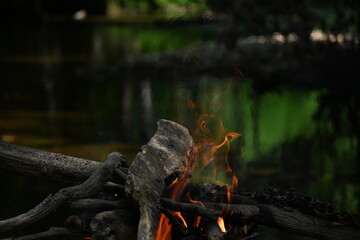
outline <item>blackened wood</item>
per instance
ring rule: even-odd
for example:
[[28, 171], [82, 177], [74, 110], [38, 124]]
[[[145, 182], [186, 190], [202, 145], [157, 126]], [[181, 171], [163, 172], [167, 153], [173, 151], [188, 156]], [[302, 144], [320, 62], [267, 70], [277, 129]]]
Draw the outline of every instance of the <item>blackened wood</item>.
[[137, 236], [137, 230], [139, 219], [139, 214], [137, 211], [124, 209], [119, 209], [121, 210], [108, 211], [97, 214], [91, 222], [90, 224], [91, 230], [93, 233], [92, 238], [98, 240], [135, 240]]
[[16, 238], [1, 239], [4, 240], [35, 240], [39, 239], [52, 237], [57, 236], [61, 236], [72, 235], [74, 234], [70, 232], [65, 228], [55, 227], [51, 227], [49, 230], [42, 232]]
[[105, 189], [112, 192], [113, 193], [120, 194], [120, 196], [125, 196], [125, 190], [124, 186], [116, 183], [110, 182], [108, 182], [104, 184]]
[[[235, 191], [233, 197], [233, 204], [246, 204], [255, 206], [259, 208], [259, 215], [252, 220], [258, 223], [280, 229], [286, 230], [292, 232], [302, 235], [318, 239], [335, 240], [349, 239], [351, 240], [360, 239], [360, 235], [359, 220], [353, 219], [352, 221], [342, 222], [327, 216], [321, 216], [314, 213], [307, 213], [294, 208], [289, 208], [285, 206], [281, 206], [280, 202], [276, 202], [276, 197], [267, 203], [265, 199], [260, 200], [253, 197], [255, 193], [248, 192], [243, 194]], [[190, 192], [190, 196], [194, 191], [202, 199], [213, 199], [215, 195], [224, 194], [224, 198], [226, 198], [226, 192], [214, 191], [216, 189], [221, 189], [221, 187], [214, 184], [191, 183], [188, 188]]]
[[71, 201], [79, 199], [88, 197], [96, 193], [103, 188], [104, 183], [110, 180], [113, 170], [118, 163], [125, 158], [119, 153], [112, 153], [108, 155], [108, 160], [97, 169], [93, 173], [86, 181], [79, 185], [71, 187], [61, 189], [55, 195], [50, 195], [38, 205], [36, 207], [25, 213], [12, 218], [0, 221], [0, 232], [6, 232], [13, 231], [25, 227], [42, 219], [47, 216], [53, 212], [67, 201]]
[[128, 200], [129, 199], [122, 199], [115, 201], [106, 200], [100, 199], [78, 199], [80, 200], [73, 201], [70, 205], [71, 208], [78, 209], [82, 209], [87, 210], [85, 209], [96, 211], [103, 211], [116, 209], [123, 208], [130, 208], [132, 207]]
[[162, 206], [166, 208], [174, 211], [185, 212], [191, 214], [197, 215], [198, 216], [202, 216], [215, 221], [217, 220], [219, 216], [221, 216], [222, 212], [204, 207], [197, 203], [188, 203], [180, 202], [164, 198], [162, 198], [161, 201]]
[[339, 223], [333, 222], [329, 219], [319, 217], [310, 215], [303, 213], [296, 209], [289, 211], [271, 204], [255, 204], [260, 210], [259, 218], [255, 218], [255, 222], [273, 227], [293, 232], [306, 236], [318, 239], [337, 240], [345, 239], [350, 240], [356, 240], [360, 239], [360, 230], [359, 226], [355, 225], [347, 224], [344, 225]]
[[156, 233], [161, 213], [160, 207], [160, 200], [166, 187], [165, 179], [174, 174], [183, 172], [186, 164], [185, 159], [186, 152], [193, 146], [193, 141], [191, 136], [186, 128], [174, 122], [166, 120], [160, 120], [158, 123], [158, 130], [148, 143], [141, 148], [142, 151], [137, 154], [135, 159], [131, 166], [130, 166], [125, 188], [128, 195], [139, 207], [141, 215], [138, 230], [137, 239], [142, 240], [150, 240], [155, 238]]
[[203, 225], [204, 230], [207, 236], [207, 239], [210, 240], [222, 240], [224, 235], [221, 230], [219, 226], [216, 221], [209, 220], [211, 221], [206, 221]]
[[187, 235], [188, 234], [188, 230], [180, 219], [171, 213], [172, 212], [166, 209], [162, 209], [162, 211], [164, 214], [170, 221], [172, 225], [179, 233], [183, 235]]
[[259, 234], [258, 232], [253, 232], [255, 233], [252, 233], [249, 235], [248, 236], [236, 239], [237, 240], [248, 240], [256, 238]]
[[[359, 220], [353, 219], [353, 221], [341, 222], [336, 216], [336, 214], [329, 216], [302, 211], [298, 209], [285, 206], [283, 206], [281, 202], [276, 202], [275, 198], [268, 202], [263, 199], [257, 199], [248, 195], [243, 196], [240, 192], [234, 195], [234, 201], [240, 201], [243, 203], [251, 204], [258, 207], [260, 211], [258, 216], [253, 220], [261, 224], [297, 233], [306, 236], [318, 239], [336, 240], [345, 239], [353, 240], [360, 239], [360, 235]], [[256, 195], [255, 192], [252, 196]]]
[[73, 185], [76, 183], [82, 182], [88, 178], [102, 163], [80, 158], [68, 156], [61, 154], [43, 151], [6, 142], [0, 141], [0, 169], [27, 176], [44, 178], [50, 180]]
[[246, 221], [255, 216], [259, 215], [259, 208], [253, 205], [239, 204], [230, 204], [210, 203], [205, 203], [206, 207], [215, 209], [221, 211], [221, 213], [222, 217], [227, 218], [225, 217], [231, 216], [237, 218], [241, 218], [241, 220]]
[[230, 228], [224, 235], [224, 239], [227, 240], [235, 240], [240, 239], [246, 235], [247, 233], [247, 225], [242, 225], [241, 223], [237, 223], [240, 225], [235, 225]]
[[78, 216], [76, 215], [71, 215], [73, 216], [69, 216], [65, 221], [65, 226], [68, 230], [69, 231], [73, 233], [82, 233], [86, 231], [85, 228], [85, 224], [83, 220]]

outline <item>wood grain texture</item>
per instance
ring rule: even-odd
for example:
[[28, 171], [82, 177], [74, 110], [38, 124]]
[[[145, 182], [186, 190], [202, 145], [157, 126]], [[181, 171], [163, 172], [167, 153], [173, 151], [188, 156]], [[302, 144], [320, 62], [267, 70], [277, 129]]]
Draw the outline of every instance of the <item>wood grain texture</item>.
[[0, 141], [0, 169], [23, 175], [34, 177], [38, 177], [53, 181], [74, 185], [74, 184], [82, 182], [88, 178], [102, 163], [85, 159], [68, 156], [62, 154], [43, 151], [6, 142]]
[[163, 196], [163, 192], [166, 186], [165, 179], [176, 172], [180, 173], [184, 171], [185, 159], [185, 154], [193, 145], [193, 140], [186, 128], [174, 122], [166, 120], [160, 120], [158, 123], [158, 130], [148, 143], [141, 148], [142, 151], [137, 154], [135, 159], [131, 166], [130, 166], [125, 188], [127, 193], [138, 205], [141, 213], [137, 236], [137, 240], [151, 240], [155, 238], [157, 228], [161, 213], [160, 206], [160, 200]]

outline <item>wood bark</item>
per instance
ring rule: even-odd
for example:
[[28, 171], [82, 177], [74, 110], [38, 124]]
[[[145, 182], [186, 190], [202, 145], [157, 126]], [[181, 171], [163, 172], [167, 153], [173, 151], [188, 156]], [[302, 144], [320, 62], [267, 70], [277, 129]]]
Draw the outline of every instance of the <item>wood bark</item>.
[[42, 219], [47, 216], [53, 212], [58, 208], [68, 201], [71, 201], [83, 198], [89, 197], [96, 193], [103, 188], [103, 185], [108, 181], [111, 176], [113, 171], [120, 162], [121, 164], [122, 155], [118, 153], [109, 154], [108, 161], [107, 161], [97, 169], [94, 172], [85, 182], [79, 185], [61, 189], [55, 195], [50, 195], [38, 205], [36, 207], [25, 213], [12, 218], [0, 221], [0, 232], [7, 232], [16, 230], [27, 226]]
[[102, 163], [85, 159], [68, 156], [62, 154], [43, 151], [10, 143], [0, 141], [0, 169], [13, 172], [22, 175], [34, 177], [38, 177], [50, 180], [73, 185], [85, 181]]
[[191, 136], [186, 128], [176, 123], [161, 119], [158, 123], [158, 130], [149, 142], [141, 148], [142, 151], [137, 154], [135, 159], [131, 166], [130, 166], [125, 188], [127, 193], [138, 205], [141, 213], [137, 237], [138, 240], [150, 240], [155, 238], [157, 228], [161, 213], [160, 200], [166, 187], [166, 181], [170, 176], [184, 172], [185, 164], [185, 154], [193, 145], [193, 141]]
[[[237, 209], [236, 205], [241, 204], [240, 211], [244, 211], [244, 216], [249, 215], [255, 215], [255, 217], [251, 220], [261, 225], [265, 225], [279, 229], [285, 230], [306, 236], [318, 239], [336, 240], [341, 239], [352, 239], [350, 240], [360, 239], [360, 216], [346, 213], [339, 213], [332, 209], [330, 210], [325, 208], [330, 208], [327, 204], [297, 193], [292, 193], [293, 200], [291, 196], [287, 201], [294, 206], [290, 208], [284, 201], [284, 195], [273, 195], [269, 201], [260, 197], [256, 197], [257, 193], [236, 191], [233, 196], [232, 203], [227, 209], [233, 208]], [[188, 188], [201, 193], [202, 198], [213, 198], [213, 195], [219, 195], [223, 194], [226, 198], [226, 192], [220, 190], [220, 186], [213, 184], [190, 183]], [[304, 198], [303, 203], [307, 205], [313, 202], [317, 202], [318, 207], [310, 207], [306, 210], [304, 207], [296, 206], [301, 195]], [[205, 206], [219, 208], [227, 206], [222, 204], [205, 203]], [[257, 209], [245, 207], [250, 206], [257, 207]], [[321, 208], [324, 208], [324, 213], [321, 212]], [[306, 203], [306, 199], [309, 199], [309, 203]]]

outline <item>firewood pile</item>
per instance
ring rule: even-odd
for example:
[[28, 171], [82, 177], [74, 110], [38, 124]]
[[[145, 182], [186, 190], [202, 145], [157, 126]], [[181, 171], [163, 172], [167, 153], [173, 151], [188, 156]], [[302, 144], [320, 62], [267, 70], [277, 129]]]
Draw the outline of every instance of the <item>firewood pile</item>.
[[[31, 225], [45, 218], [51, 214], [56, 214], [56, 209], [64, 205], [82, 213], [68, 217], [62, 227], [51, 227], [46, 231], [26, 236], [7, 238], [26, 240], [44, 238], [59, 235], [76, 235], [87, 239], [104, 240], [130, 239], [147, 240], [157, 239], [193, 240], [235, 240], [256, 238], [259, 234], [257, 225], [261, 224], [320, 239], [360, 239], [359, 216], [337, 212], [327, 204], [294, 192], [282, 192], [273, 188], [267, 188], [263, 193], [244, 192], [239, 189], [208, 183], [191, 182], [193, 159], [196, 149], [192, 138], [187, 129], [179, 124], [166, 120], [159, 120], [158, 130], [148, 143], [143, 146], [130, 166], [125, 158], [119, 153], [111, 153], [103, 164], [95, 165], [91, 175], [81, 184], [64, 188], [49, 196], [28, 212], [12, 218], [0, 221], [0, 234], [16, 233], [17, 230]], [[18, 159], [22, 148], [0, 143], [0, 159]]]

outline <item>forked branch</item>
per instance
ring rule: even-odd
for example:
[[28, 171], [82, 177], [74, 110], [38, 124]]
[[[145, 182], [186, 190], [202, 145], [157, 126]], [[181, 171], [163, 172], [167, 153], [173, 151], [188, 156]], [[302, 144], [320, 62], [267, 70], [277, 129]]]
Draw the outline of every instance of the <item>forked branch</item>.
[[86, 181], [79, 185], [62, 189], [55, 194], [54, 195], [50, 195], [34, 208], [29, 211], [25, 213], [9, 219], [0, 221], [0, 233], [12, 231], [25, 227], [40, 220], [44, 218], [53, 212], [61, 206], [68, 201], [73, 201], [78, 199], [85, 198], [89, 197], [101, 190], [106, 182], [109, 181], [115, 168], [119, 163], [120, 165], [124, 158], [120, 153], [112, 153], [108, 155], [108, 160], [97, 169], [93, 173]]

